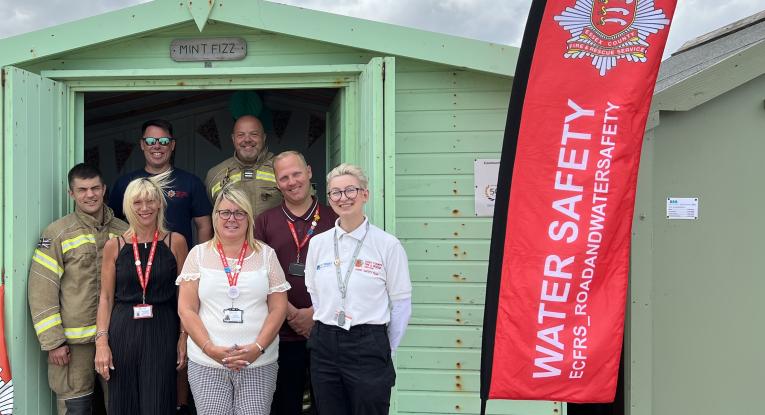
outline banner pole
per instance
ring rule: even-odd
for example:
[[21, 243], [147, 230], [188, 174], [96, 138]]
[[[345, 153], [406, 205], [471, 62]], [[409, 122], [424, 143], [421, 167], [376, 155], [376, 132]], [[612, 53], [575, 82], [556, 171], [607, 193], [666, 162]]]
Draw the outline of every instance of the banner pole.
[[546, 5], [547, 0], [533, 0], [529, 12], [513, 80], [506, 122], [497, 187], [497, 193], [492, 228], [491, 247], [488, 267], [482, 338], [481, 371], [480, 394], [482, 401], [481, 415], [485, 414], [485, 401], [489, 399], [489, 388], [491, 380], [500, 287], [504, 254], [504, 243], [506, 231], [508, 205], [521, 118], [529, 74], [540, 25]]

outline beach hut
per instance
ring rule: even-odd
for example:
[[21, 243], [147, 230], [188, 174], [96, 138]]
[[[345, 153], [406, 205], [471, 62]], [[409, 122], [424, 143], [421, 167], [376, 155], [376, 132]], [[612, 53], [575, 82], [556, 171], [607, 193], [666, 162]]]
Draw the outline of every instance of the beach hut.
[[763, 412], [758, 391], [764, 364], [762, 347], [765, 337], [761, 322], [765, 319], [760, 297], [765, 287], [762, 272], [765, 262], [759, 237], [763, 232], [762, 208], [765, 198], [762, 188], [765, 120], [765, 11], [688, 42], [662, 63], [644, 143], [635, 212], [631, 275], [631, 300], [628, 305], [629, 322], [625, 352], [628, 410], [631, 415], [668, 414], [738, 414]]

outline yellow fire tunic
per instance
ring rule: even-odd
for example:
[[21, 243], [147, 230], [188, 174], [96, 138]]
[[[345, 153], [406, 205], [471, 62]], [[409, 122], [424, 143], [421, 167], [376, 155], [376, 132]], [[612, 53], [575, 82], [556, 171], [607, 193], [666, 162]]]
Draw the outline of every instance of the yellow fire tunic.
[[100, 290], [102, 251], [107, 240], [125, 232], [128, 227], [126, 223], [114, 217], [111, 209], [104, 206], [104, 224], [97, 223], [95, 218], [77, 209], [72, 213], [61, 218], [50, 224], [43, 232], [32, 257], [28, 283], [28, 299], [34, 327], [42, 349], [46, 351], [54, 349], [65, 343], [74, 344], [92, 343], [96, 332], [95, 322]]
[[205, 182], [208, 194], [213, 204], [218, 194], [224, 186], [229, 185], [240, 186], [249, 196], [255, 218], [266, 210], [279, 205], [282, 200], [282, 196], [276, 185], [276, 180], [273, 167], [273, 154], [265, 149], [253, 164], [247, 164], [239, 160], [235, 155], [210, 169], [207, 175]]

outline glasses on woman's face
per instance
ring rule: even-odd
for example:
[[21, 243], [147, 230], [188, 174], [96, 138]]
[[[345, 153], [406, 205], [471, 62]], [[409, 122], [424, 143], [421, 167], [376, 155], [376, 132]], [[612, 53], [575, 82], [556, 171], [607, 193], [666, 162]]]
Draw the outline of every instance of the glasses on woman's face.
[[215, 212], [224, 220], [229, 220], [233, 216], [235, 220], [240, 221], [247, 219], [247, 213], [243, 211], [239, 210], [234, 211], [228, 210], [219, 210]]
[[331, 189], [327, 194], [330, 199], [335, 202], [340, 201], [344, 193], [347, 199], [354, 200], [358, 195], [359, 191], [362, 191], [366, 189], [358, 187], [349, 186], [342, 190], [338, 189]]
[[152, 146], [158, 143], [162, 146], [166, 146], [170, 144], [173, 139], [170, 137], [144, 137], [143, 140], [147, 145]]

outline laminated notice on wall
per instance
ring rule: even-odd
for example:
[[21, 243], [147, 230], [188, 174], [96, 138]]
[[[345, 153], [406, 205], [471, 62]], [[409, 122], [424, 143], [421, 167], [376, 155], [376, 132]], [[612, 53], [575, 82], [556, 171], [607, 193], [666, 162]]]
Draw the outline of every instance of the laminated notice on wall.
[[698, 220], [699, 203], [699, 199], [688, 197], [683, 198], [673, 197], [667, 197], [666, 213], [667, 219], [694, 220]]
[[499, 159], [476, 159], [474, 165], [475, 201], [475, 216], [493, 217], [496, 194], [497, 183], [500, 161]]

